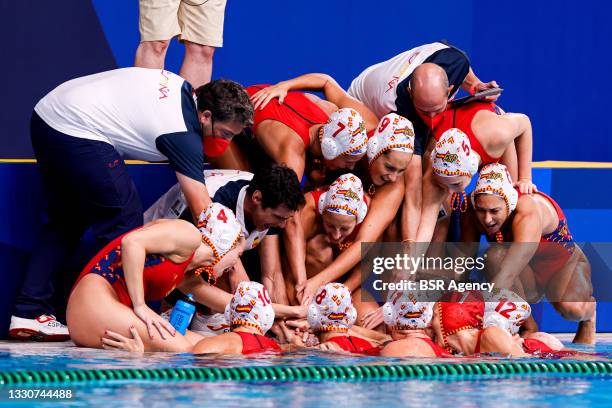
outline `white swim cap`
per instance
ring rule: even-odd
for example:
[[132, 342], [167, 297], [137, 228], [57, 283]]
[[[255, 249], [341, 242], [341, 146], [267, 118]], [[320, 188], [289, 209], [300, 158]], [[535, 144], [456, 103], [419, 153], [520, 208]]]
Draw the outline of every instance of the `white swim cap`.
[[431, 153], [432, 168], [435, 174], [443, 177], [462, 176], [467, 176], [471, 178], [477, 172], [480, 159], [479, 155], [472, 150], [468, 136], [463, 132], [456, 128], [451, 128], [443, 133]]
[[323, 157], [328, 160], [332, 160], [340, 156], [350, 155], [355, 156], [361, 155], [365, 153], [368, 140], [364, 121], [360, 114], [355, 110], [350, 108], [342, 108], [332, 113], [327, 122], [323, 127], [320, 136], [321, 146]]
[[434, 302], [424, 301], [417, 301], [416, 297], [413, 293], [402, 291], [391, 293], [389, 297], [390, 301], [386, 302], [383, 306], [383, 315], [385, 324], [393, 327], [399, 330], [414, 329], [425, 329], [431, 327], [431, 323], [433, 316], [433, 312]]
[[242, 229], [241, 225], [236, 218], [232, 210], [218, 203], [211, 203], [200, 215], [197, 226], [202, 235], [203, 241], [207, 243], [213, 251], [217, 262], [234, 247], [242, 235]]
[[509, 213], [515, 210], [518, 200], [518, 193], [514, 187], [509, 173], [505, 165], [498, 163], [491, 163], [482, 167], [474, 190], [471, 196], [472, 204], [475, 204], [475, 196], [481, 194], [489, 194], [496, 195], [502, 198], [505, 202]]
[[524, 322], [531, 314], [531, 309], [529, 304], [518, 295], [512, 291], [507, 289], [495, 289], [485, 295], [485, 310], [483, 320], [483, 328], [496, 326], [508, 331], [511, 334], [516, 334]]
[[358, 314], [352, 303], [350, 290], [345, 285], [338, 283], [328, 283], [318, 289], [308, 308], [308, 322], [311, 328], [315, 331], [333, 331], [346, 332], [354, 323]]
[[407, 119], [395, 113], [390, 113], [383, 117], [380, 121], [376, 130], [368, 142], [368, 148], [367, 153], [368, 159], [368, 163], [371, 164], [381, 155], [387, 151], [392, 150], [409, 153], [414, 153], [414, 131], [412, 123]]
[[249, 281], [251, 282], [242, 281], [239, 285], [230, 303], [226, 306], [225, 313], [226, 320], [233, 326], [245, 326], [257, 328], [263, 336], [272, 326], [274, 321], [275, 315], [270, 298], [266, 289], [263, 285], [257, 282]]
[[344, 215], [352, 215], [356, 217], [357, 223], [361, 223], [367, 214], [368, 207], [364, 199], [364, 193], [361, 180], [356, 176], [350, 173], [341, 176], [332, 183], [328, 191], [321, 194], [319, 198], [318, 207], [321, 215], [326, 211], [333, 212]]

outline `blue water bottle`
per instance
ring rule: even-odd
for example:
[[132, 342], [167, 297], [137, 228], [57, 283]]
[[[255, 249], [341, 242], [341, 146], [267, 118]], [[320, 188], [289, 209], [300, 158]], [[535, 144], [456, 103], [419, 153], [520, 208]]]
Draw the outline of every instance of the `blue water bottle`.
[[172, 311], [170, 318], [170, 322], [177, 331], [183, 335], [185, 335], [187, 329], [195, 312], [196, 308], [196, 303], [191, 293], [187, 295], [187, 300], [181, 300], [177, 301]]

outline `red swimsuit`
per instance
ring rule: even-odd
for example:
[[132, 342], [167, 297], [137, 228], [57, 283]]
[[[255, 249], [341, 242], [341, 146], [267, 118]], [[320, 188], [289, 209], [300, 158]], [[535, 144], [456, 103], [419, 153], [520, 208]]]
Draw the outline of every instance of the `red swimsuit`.
[[235, 333], [239, 335], [242, 341], [242, 354], [249, 354], [267, 351], [281, 351], [280, 346], [273, 340], [265, 336], [259, 334], [243, 332], [236, 331]]
[[446, 350], [437, 344], [433, 342], [430, 338], [426, 337], [414, 337], [426, 343], [430, 346], [436, 357], [451, 357], [452, 355]]
[[457, 128], [464, 132], [468, 137], [472, 148], [481, 158], [481, 165], [498, 162], [499, 158], [494, 158], [488, 155], [474, 134], [471, 126], [473, 119], [477, 112], [484, 110], [493, 112], [497, 112], [493, 103], [476, 101], [459, 106], [455, 108], [448, 107], [446, 111], [436, 116], [433, 120], [427, 117], [422, 116], [425, 122], [430, 128], [436, 140], [439, 140], [444, 132], [452, 128]]
[[[257, 128], [262, 121], [267, 120], [274, 120], [283, 123], [297, 133], [304, 143], [305, 147], [308, 147], [310, 142], [309, 135], [309, 129], [314, 125], [327, 123], [328, 115], [313, 102], [306, 97], [304, 93], [300, 92], [288, 92], [282, 104], [279, 104], [278, 98], [273, 99], [262, 109], [255, 109], [253, 131], [256, 134]], [[247, 93], [251, 96], [262, 89], [271, 85], [253, 85], [246, 88]]]
[[335, 336], [327, 341], [333, 342], [339, 345], [343, 350], [358, 354], [376, 355], [380, 354], [380, 347], [374, 346], [366, 340], [359, 337], [353, 336]]
[[[192, 258], [193, 254], [184, 262], [177, 264], [160, 255], [152, 254], [147, 254], [143, 271], [143, 284], [145, 300], [150, 301], [161, 300], [166, 296], [183, 280], [185, 271]], [[132, 302], [126, 285], [121, 256], [121, 239], [129, 232], [116, 238], [104, 247], [86, 266], [75, 283], [74, 288], [83, 277], [90, 273], [98, 274], [109, 282], [115, 291], [121, 303], [132, 308]]]

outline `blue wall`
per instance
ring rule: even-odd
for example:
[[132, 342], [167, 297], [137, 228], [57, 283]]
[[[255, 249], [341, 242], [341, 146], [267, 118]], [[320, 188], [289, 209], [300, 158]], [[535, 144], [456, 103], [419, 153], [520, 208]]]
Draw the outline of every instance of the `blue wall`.
[[[579, 3], [567, 0], [495, 2], [476, 0], [461, 1], [441, 0], [433, 2], [408, 0], [385, 1], [347, 0], [273, 1], [261, 2], [229, 0], [226, 12], [225, 46], [217, 51], [213, 76], [234, 79], [245, 84], [273, 82], [306, 72], [318, 71], [332, 74], [345, 87], [364, 68], [414, 46], [439, 39], [446, 39], [469, 53], [476, 73], [484, 80], [496, 79], [505, 90], [500, 103], [507, 110], [524, 112], [530, 115], [534, 128], [534, 160], [612, 161], [612, 148], [608, 140], [612, 133], [612, 122], [608, 118], [606, 94], [612, 66], [610, 47], [612, 27], [607, 20], [611, 10], [608, 1], [594, 0]], [[21, 0], [0, 2], [0, 34], [4, 41], [1, 49], [3, 76], [0, 104], [0, 158], [32, 158], [28, 130], [29, 115], [35, 103], [58, 84], [74, 77], [132, 64], [139, 40], [137, 0], [65, 0], [54, 2]], [[32, 165], [2, 164], [0, 168], [0, 275], [0, 336], [6, 332], [6, 315], [38, 227], [42, 201], [37, 176]], [[562, 170], [536, 169], [535, 182], [545, 191], [551, 191], [567, 213], [577, 240], [607, 241], [612, 225], [612, 195], [594, 185], [594, 180], [609, 179], [611, 170]], [[146, 204], [172, 182], [171, 175], [164, 166], [130, 166]], [[556, 330], [573, 325], [560, 322], [548, 308], [538, 308], [533, 312], [542, 318], [544, 330]], [[167, 56], [167, 68], [177, 73], [182, 59], [182, 47], [174, 41]], [[599, 330], [612, 330], [612, 321], [606, 322], [600, 307]], [[597, 291], [608, 290], [604, 279], [597, 281]], [[157, 183], [145, 185], [145, 180], [156, 179]]]
[[[507, 110], [525, 112], [531, 116], [534, 129], [534, 160], [611, 161], [612, 151], [608, 138], [612, 133], [612, 121], [607, 120], [606, 92], [612, 65], [610, 46], [612, 27], [607, 21], [611, 7], [604, 0], [591, 0], [579, 3], [567, 0], [495, 2], [479, 0], [456, 1], [442, 0], [433, 2], [408, 0], [385, 1], [349, 0], [271, 1], [258, 2], [229, 0], [226, 11], [225, 45], [215, 56], [214, 77], [230, 78], [246, 84], [276, 81], [306, 72], [319, 71], [333, 74], [344, 87], [364, 68], [414, 46], [439, 39], [446, 39], [468, 52], [478, 75], [484, 80], [495, 79], [506, 89], [500, 103]], [[38, 99], [61, 82], [76, 76], [133, 64], [135, 50], [139, 42], [137, 1], [101, 0], [63, 0], [59, 2], [22, 1], [1, 3], [0, 10], [4, 78], [3, 97], [0, 102], [0, 128], [4, 142], [0, 146], [0, 158], [31, 157], [27, 126], [31, 109]], [[168, 53], [167, 68], [178, 73], [184, 48], [175, 42]]]
[[[44, 199], [35, 165], [30, 163], [2, 163], [0, 167], [0, 188], [3, 193], [0, 197], [0, 283], [0, 339], [6, 335], [13, 301], [22, 279], [22, 274], [43, 219]], [[612, 229], [612, 199], [591, 201], [596, 180], [612, 178], [612, 169], [546, 169], [536, 168], [534, 172], [534, 180], [541, 190], [554, 196], [563, 208], [569, 220], [570, 229], [578, 242], [591, 241], [609, 242], [609, 233]], [[602, 302], [598, 306], [598, 330], [612, 332], [612, 280], [609, 275], [612, 270], [612, 244], [598, 244], [599, 252], [588, 246], [587, 253], [593, 267], [592, 277], [595, 297]], [[174, 173], [165, 165], [129, 165], [128, 168], [139, 190], [145, 209], [175, 182]], [[550, 332], [575, 331], [576, 324], [564, 321], [546, 302], [534, 306], [534, 315], [543, 329]], [[582, 180], [581, 184], [575, 184], [573, 180]], [[568, 179], [570, 183], [560, 182]]]

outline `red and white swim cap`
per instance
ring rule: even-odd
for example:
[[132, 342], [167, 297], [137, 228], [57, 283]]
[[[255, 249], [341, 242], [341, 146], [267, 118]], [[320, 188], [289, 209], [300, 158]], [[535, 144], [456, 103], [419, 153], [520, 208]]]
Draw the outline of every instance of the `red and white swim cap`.
[[508, 331], [511, 334], [517, 334], [521, 326], [531, 314], [531, 309], [529, 304], [518, 295], [512, 291], [507, 289], [496, 289], [485, 295], [485, 308], [483, 320], [483, 327], [486, 328], [492, 326], [496, 326]]
[[358, 314], [352, 303], [350, 290], [344, 285], [339, 283], [328, 283], [318, 289], [308, 308], [308, 322], [311, 328], [315, 331], [333, 331], [346, 332], [354, 323]]
[[320, 136], [321, 147], [323, 156], [326, 160], [332, 160], [338, 157], [347, 155], [356, 156], [362, 155], [366, 152], [368, 140], [364, 121], [361, 115], [355, 110], [351, 108], [342, 108], [332, 113], [327, 122], [323, 127]]
[[384, 116], [380, 121], [376, 130], [368, 142], [368, 149], [367, 153], [368, 159], [368, 163], [371, 164], [381, 155], [387, 151], [392, 150], [409, 153], [414, 153], [414, 131], [412, 123], [407, 119], [395, 113], [391, 113]]
[[434, 302], [426, 301], [418, 301], [415, 295], [409, 292], [401, 291], [397, 291], [389, 295], [390, 300], [383, 305], [383, 316], [385, 324], [393, 327], [399, 330], [425, 329], [431, 327], [431, 323], [433, 316], [433, 312]]
[[518, 193], [514, 187], [508, 170], [505, 165], [498, 163], [491, 163], [482, 167], [474, 190], [471, 196], [472, 204], [474, 204], [476, 195], [483, 194], [492, 194], [501, 197], [505, 202], [509, 213], [515, 210], [518, 200]]
[[480, 160], [479, 156], [472, 148], [468, 137], [462, 130], [455, 128], [451, 128], [443, 133], [431, 153], [432, 168], [435, 174], [442, 177], [463, 176], [471, 177], [476, 174]]
[[352, 215], [356, 217], [357, 223], [361, 223], [367, 214], [368, 207], [364, 199], [364, 193], [361, 180], [353, 174], [348, 173], [341, 176], [332, 183], [328, 191], [322, 193], [319, 198], [318, 207], [321, 215], [326, 211], [333, 212], [344, 215]]
[[235, 216], [232, 210], [218, 203], [211, 203], [200, 215], [197, 226], [201, 233], [203, 241], [207, 243], [212, 249], [217, 261], [233, 248], [242, 235], [242, 229], [241, 225]]
[[263, 336], [272, 326], [275, 318], [275, 315], [269, 295], [265, 287], [261, 283], [250, 281], [251, 282], [244, 281], [239, 284], [230, 303], [226, 306], [225, 313], [226, 320], [233, 326], [244, 326], [253, 327], [260, 331]]

